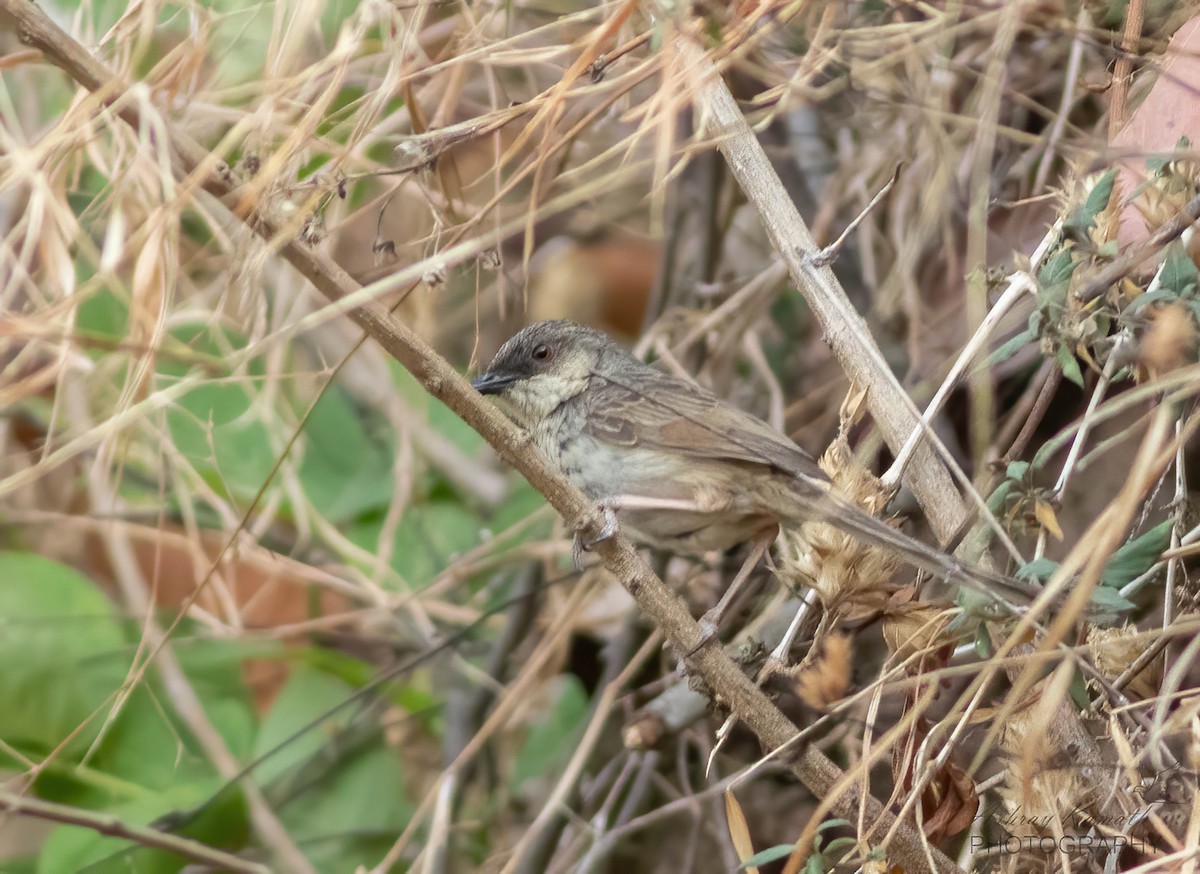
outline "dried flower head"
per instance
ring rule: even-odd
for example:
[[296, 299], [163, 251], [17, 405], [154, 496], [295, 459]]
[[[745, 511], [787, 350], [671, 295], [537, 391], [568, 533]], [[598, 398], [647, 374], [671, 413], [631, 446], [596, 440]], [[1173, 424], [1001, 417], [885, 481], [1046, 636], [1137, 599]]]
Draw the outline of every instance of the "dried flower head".
[[1139, 345], [1138, 354], [1143, 378], [1153, 379], [1189, 363], [1195, 359], [1197, 343], [1196, 322], [1191, 312], [1180, 304], [1168, 304], [1156, 308], [1149, 314], [1150, 324]]
[[[1128, 624], [1121, 627], [1108, 628], [1090, 627], [1087, 638], [1095, 666], [1105, 679], [1114, 681], [1123, 676], [1147, 649], [1147, 636], [1134, 626]], [[1124, 686], [1125, 694], [1132, 698], [1146, 700], [1157, 695], [1162, 679], [1163, 659], [1161, 654], [1142, 667]]]
[[851, 641], [847, 635], [836, 632], [827, 637], [820, 655], [803, 669], [796, 678], [796, 692], [801, 701], [808, 706], [822, 711], [843, 698], [849, 687], [852, 671]]
[[1200, 187], [1200, 165], [1190, 160], [1173, 160], [1165, 163], [1146, 182], [1136, 203], [1137, 208], [1145, 218], [1148, 227], [1157, 227], [1165, 222], [1178, 216], [1188, 201], [1195, 197]]
[[[891, 553], [866, 544], [827, 521], [817, 519], [802, 526], [799, 531], [784, 531], [784, 546], [779, 561], [780, 572], [786, 577], [791, 576], [813, 588], [826, 610], [851, 618], [874, 614], [882, 608], [893, 591], [892, 579], [901, 562]], [[830, 477], [835, 491], [855, 503], [870, 515], [877, 516], [889, 502], [890, 494], [883, 484], [853, 458], [847, 438], [848, 429], [860, 415], [864, 394], [852, 391], [842, 409], [840, 434], [819, 461], [820, 468]]]

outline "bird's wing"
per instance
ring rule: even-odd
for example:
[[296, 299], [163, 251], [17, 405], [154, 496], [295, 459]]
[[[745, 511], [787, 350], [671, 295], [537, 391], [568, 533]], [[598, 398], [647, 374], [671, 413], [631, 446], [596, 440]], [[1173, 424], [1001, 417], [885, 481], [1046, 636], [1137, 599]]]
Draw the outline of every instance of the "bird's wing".
[[828, 479], [810, 456], [790, 440], [759, 419], [721, 400], [710, 392], [694, 384], [647, 367], [616, 374], [595, 375], [589, 390], [585, 432], [595, 439], [614, 445], [670, 450], [685, 457], [738, 462], [769, 467], [800, 478], [822, 480]]

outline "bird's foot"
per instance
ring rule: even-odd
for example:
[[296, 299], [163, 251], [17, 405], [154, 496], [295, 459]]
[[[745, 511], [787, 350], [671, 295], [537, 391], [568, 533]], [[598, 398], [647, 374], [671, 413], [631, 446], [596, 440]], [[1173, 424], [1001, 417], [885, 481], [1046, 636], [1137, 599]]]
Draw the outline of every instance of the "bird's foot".
[[586, 540], [579, 532], [575, 535], [572, 552], [574, 565], [577, 570], [582, 570], [582, 557], [584, 552], [591, 551], [596, 544], [614, 537], [618, 530], [618, 523], [615, 506], [607, 502], [602, 501], [597, 506], [597, 510], [602, 516], [604, 521], [602, 527], [595, 537]]

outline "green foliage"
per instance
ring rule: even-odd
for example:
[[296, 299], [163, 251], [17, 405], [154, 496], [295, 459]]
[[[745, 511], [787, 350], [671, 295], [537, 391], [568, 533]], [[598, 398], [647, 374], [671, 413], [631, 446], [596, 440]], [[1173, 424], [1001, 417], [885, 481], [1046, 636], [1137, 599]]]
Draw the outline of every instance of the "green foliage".
[[[1173, 522], [1168, 519], [1128, 541], [1115, 551], [1106, 563], [1101, 575], [1100, 584], [1093, 592], [1089, 609], [1089, 618], [1097, 625], [1111, 624], [1137, 606], [1121, 595], [1120, 590], [1152, 567], [1169, 544]], [[1027, 563], [1019, 569], [1018, 575], [1027, 579], [1048, 580], [1060, 566], [1056, 561], [1044, 557]]]
[[1150, 569], [1170, 543], [1173, 520], [1166, 520], [1127, 542], [1116, 550], [1105, 566], [1101, 579], [1101, 585], [1119, 589]]
[[588, 707], [588, 697], [578, 679], [566, 674], [557, 678], [553, 686], [553, 699], [541, 719], [532, 728], [516, 758], [511, 777], [511, 784], [515, 792], [527, 781], [533, 778], [554, 773], [567, 762], [582, 732]]
[[[111, 290], [103, 289], [83, 297], [76, 311], [76, 328], [82, 335], [105, 339], [116, 342], [125, 336], [128, 326], [128, 309], [124, 302], [120, 301]], [[97, 356], [104, 353], [98, 351], [92, 353]]]
[[754, 854], [739, 865], [739, 869], [746, 869], [763, 865], [786, 858], [794, 851], [795, 844], [780, 844], [765, 849]]
[[1064, 221], [1064, 231], [1073, 238], [1083, 238], [1096, 224], [1096, 217], [1107, 208], [1112, 195], [1117, 172], [1115, 168], [1105, 172], [1096, 180], [1083, 203], [1077, 206], [1074, 210]]
[[[138, 628], [126, 628], [117, 618], [108, 599], [84, 576], [47, 558], [25, 553], [0, 553], [0, 624], [0, 658], [7, 667], [0, 677], [0, 741], [25, 758], [39, 760], [54, 751], [55, 756], [37, 783], [38, 793], [54, 799], [106, 811], [131, 824], [146, 824], [164, 813], [205, 799], [219, 785], [214, 771], [193, 740], [163, 706], [162, 691], [152, 672], [131, 690], [127, 684]], [[240, 647], [205, 640], [194, 646], [178, 646], [179, 661], [210, 721], [236, 756], [248, 752], [255, 721], [240, 681]], [[96, 871], [178, 871], [183, 861], [167, 852], [129, 851], [129, 843], [74, 826], [60, 826], [52, 833], [38, 861], [38, 872], [76, 871], [93, 864]], [[217, 846], [239, 843], [245, 836], [244, 812], [236, 793], [193, 824], [191, 835]], [[22, 763], [9, 759], [8, 768]]]
[[334, 752], [341, 738], [353, 731], [357, 709], [343, 707], [321, 721], [320, 727], [293, 738], [296, 731], [335, 710], [355, 691], [354, 687], [331, 675], [300, 665], [294, 670], [263, 721], [256, 743], [255, 757], [268, 756], [256, 772], [256, 780], [267, 785], [289, 778], [287, 794], [280, 800], [282, 821], [291, 834], [307, 836], [305, 851], [318, 870], [331, 871], [375, 864], [415, 811], [408, 797], [400, 758], [374, 735], [339, 757]]
[[[445, 568], [451, 558], [478, 544], [480, 526], [477, 518], [460, 504], [452, 501], [427, 501], [408, 507], [396, 528], [391, 542], [391, 565], [412, 589], [418, 589], [432, 581], [436, 574]], [[351, 541], [373, 554], [380, 552], [385, 518], [380, 516], [354, 524], [346, 532]]]
[[1081, 388], [1084, 386], [1082, 370], [1072, 351], [1066, 343], [1060, 342], [1056, 349], [1055, 360], [1062, 371], [1064, 377]]
[[306, 496], [325, 518], [337, 523], [346, 522], [387, 507], [392, 495], [394, 483], [391, 473], [392, 453], [369, 436], [364, 420], [346, 392], [337, 386], [330, 386], [315, 403], [304, 428], [302, 446], [303, 458], [299, 474]]
[[[182, 870], [188, 861], [165, 850], [151, 849], [80, 827], [60, 826], [49, 837], [38, 858], [37, 874], [57, 874], [69, 871], [87, 871], [91, 874], [122, 874], [129, 871], [138, 874], [173, 874]], [[240, 795], [232, 794], [210, 808], [179, 832], [184, 836], [215, 847], [233, 850], [241, 847], [249, 834], [244, 803]], [[219, 781], [211, 779], [204, 782], [179, 783], [166, 788], [161, 792], [108, 808], [106, 812], [127, 824], [147, 826], [165, 812], [193, 805], [207, 798], [219, 786]]]
[[108, 600], [79, 574], [50, 560], [28, 553], [0, 552], [0, 664], [8, 666], [0, 674], [0, 736], [8, 745], [43, 755], [66, 741], [65, 756], [80, 756], [99, 731], [99, 720], [93, 718], [121, 685], [133, 655]]
[[1151, 305], [1162, 303], [1178, 303], [1190, 309], [1194, 316], [1200, 318], [1200, 297], [1197, 292], [1200, 273], [1182, 243], [1177, 240], [1168, 245], [1164, 251], [1163, 262], [1153, 289], [1136, 297], [1123, 313], [1126, 320], [1132, 321], [1130, 317], [1142, 316]]

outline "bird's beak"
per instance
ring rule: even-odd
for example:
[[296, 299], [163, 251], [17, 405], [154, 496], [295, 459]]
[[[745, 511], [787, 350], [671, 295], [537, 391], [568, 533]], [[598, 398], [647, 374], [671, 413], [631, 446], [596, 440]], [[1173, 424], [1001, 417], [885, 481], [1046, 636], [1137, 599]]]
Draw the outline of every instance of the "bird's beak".
[[496, 395], [501, 393], [512, 384], [516, 382], [518, 378], [514, 375], [501, 372], [487, 372], [478, 376], [471, 381], [471, 385], [483, 395]]

